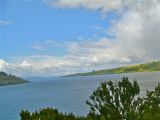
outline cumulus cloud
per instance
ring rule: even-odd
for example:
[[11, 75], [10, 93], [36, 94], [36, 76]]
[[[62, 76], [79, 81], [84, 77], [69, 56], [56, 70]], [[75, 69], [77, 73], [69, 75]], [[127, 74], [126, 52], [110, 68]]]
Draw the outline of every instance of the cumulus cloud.
[[43, 0], [46, 4], [52, 7], [67, 8], [84, 8], [92, 10], [101, 10], [102, 12], [115, 11], [122, 11], [126, 8], [124, 7], [127, 7], [132, 5], [137, 1], [139, 0]]
[[140, 0], [55, 0], [45, 0], [50, 6], [64, 8], [86, 8], [92, 10], [101, 10], [102, 12], [106, 12], [115, 11], [119, 13], [123, 12], [121, 19], [115, 22], [113, 20], [113, 24], [109, 32], [116, 37], [112, 40], [106, 37], [99, 39], [95, 42], [91, 41], [87, 42], [74, 42], [70, 44], [69, 49], [70, 54], [76, 56], [75, 60], [78, 57], [85, 58], [80, 61], [89, 61], [85, 63], [93, 67], [94, 66], [98, 66], [102, 65], [103, 66], [108, 67], [125, 64], [129, 64], [140, 63], [153, 60], [159, 60], [160, 58], [159, 49], [160, 51], [160, 0], [144, 0], [146, 1]]
[[143, 4], [138, 4], [135, 8], [131, 10], [126, 12], [121, 21], [115, 24], [113, 30], [114, 28], [116, 36], [117, 42], [118, 47], [119, 45], [119, 50], [121, 54], [133, 56], [140, 58], [143, 60], [146, 58], [147, 59], [160, 59], [160, 56], [158, 51], [160, 50], [160, 13], [160, 4], [158, 0], [157, 1], [155, 0], [151, 2], [151, 0], [150, 1], [150, 2], [146, 0]]
[[4, 70], [7, 65], [8, 67], [8, 64], [5, 60], [1, 59], [0, 60], [0, 71]]
[[[132, 8], [128, 8], [128, 10], [124, 12], [122, 17], [119, 21], [113, 22], [113, 25], [110, 31], [114, 34], [115, 37], [114, 40], [111, 40], [106, 37], [104, 40], [100, 39], [95, 43], [94, 44], [92, 40], [90, 43], [84, 43], [84, 45], [78, 44], [78, 45], [74, 43], [71, 48], [72, 48], [74, 52], [86, 54], [86, 56], [97, 56], [97, 60], [98, 59], [107, 63], [110, 61], [114, 61], [118, 63], [120, 63], [118, 61], [133, 63], [141, 62], [160, 59], [160, 53], [159, 55], [160, 45], [160, 1], [158, 0], [147, 0], [145, 1], [137, 1], [136, 3], [128, 4]], [[122, 2], [126, 2], [128, 1], [124, 1]], [[88, 48], [87, 50], [84, 48]]]
[[[56, 75], [60, 75], [67, 74], [80, 71], [81, 70], [81, 59], [84, 59], [79, 57], [79, 60], [76, 56], [74, 59], [74, 56], [70, 56], [60, 57], [62, 58], [52, 56], [40, 55], [34, 55], [32, 56], [27, 56], [26, 58], [24, 57], [21, 61], [20, 58], [17, 62], [11, 63], [8, 64], [7, 62], [3, 60], [4, 61], [0, 62], [0, 71], [4, 71], [13, 74], [23, 76], [41, 76]], [[85, 66], [84, 64], [83, 68]], [[26, 60], [23, 60], [24, 59]]]

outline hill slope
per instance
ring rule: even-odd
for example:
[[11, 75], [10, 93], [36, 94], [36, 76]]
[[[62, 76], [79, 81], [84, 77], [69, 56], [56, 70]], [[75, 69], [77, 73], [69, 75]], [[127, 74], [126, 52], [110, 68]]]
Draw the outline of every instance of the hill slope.
[[4, 72], [0, 72], [0, 86], [11, 85], [24, 83], [28, 83], [28, 81], [22, 79], [13, 75], [9, 75]]
[[84, 76], [97, 75], [112, 74], [126, 73], [139, 72], [145, 72], [156, 71], [160, 71], [160, 61], [159, 61], [154, 62], [156, 61], [148, 63], [143, 64], [135, 65], [120, 67], [111, 69], [102, 70], [90, 72], [84, 73], [80, 73], [63, 76], [65, 77], [69, 77], [80, 76]]

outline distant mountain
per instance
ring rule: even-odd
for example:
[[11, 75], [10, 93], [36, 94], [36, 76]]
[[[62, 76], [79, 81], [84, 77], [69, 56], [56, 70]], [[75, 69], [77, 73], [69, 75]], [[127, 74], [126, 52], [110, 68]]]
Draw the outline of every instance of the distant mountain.
[[24, 80], [21, 78], [17, 77], [13, 75], [9, 75], [4, 72], [0, 72], [0, 86], [11, 85], [20, 84], [24, 83], [28, 83], [28, 81]]
[[80, 73], [72, 74], [64, 76], [64, 77], [68, 77], [83, 76], [97, 75], [112, 74], [126, 73], [141, 72], [147, 72], [156, 71], [160, 71], [160, 61], [153, 61], [155, 62], [150, 62], [148, 63], [135, 65], [120, 67], [111, 69], [101, 70], [89, 72], [84, 73]]

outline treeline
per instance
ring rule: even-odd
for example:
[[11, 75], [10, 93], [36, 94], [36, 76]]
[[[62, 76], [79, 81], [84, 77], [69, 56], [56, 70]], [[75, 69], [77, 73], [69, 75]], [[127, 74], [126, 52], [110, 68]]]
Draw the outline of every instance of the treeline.
[[77, 116], [71, 113], [68, 114], [59, 112], [57, 109], [47, 108], [42, 109], [38, 111], [31, 113], [27, 111], [22, 110], [20, 114], [21, 120], [160, 120], [160, 84], [157, 85], [153, 91], [146, 91], [146, 96], [144, 97], [139, 97], [140, 89], [140, 88], [137, 82], [135, 81], [132, 82], [127, 79], [129, 78], [123, 77], [121, 81], [117, 82], [110, 81], [101, 83], [101, 85], [95, 90], [93, 92], [89, 100], [87, 100], [86, 104], [90, 107], [90, 111], [87, 116]]

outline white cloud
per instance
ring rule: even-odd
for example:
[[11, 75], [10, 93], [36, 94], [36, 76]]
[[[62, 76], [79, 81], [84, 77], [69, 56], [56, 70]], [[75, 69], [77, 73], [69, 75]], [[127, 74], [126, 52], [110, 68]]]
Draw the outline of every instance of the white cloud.
[[125, 7], [133, 5], [136, 1], [139, 1], [137, 0], [43, 0], [45, 3], [52, 7], [67, 8], [81, 8], [79, 7], [93, 10], [101, 10], [102, 12], [115, 11], [121, 11], [121, 12], [123, 11]]
[[[158, 51], [160, 50], [160, 13], [160, 3], [154, 1], [156, 1], [156, 0], [149, 3], [148, 2], [144, 2], [144, 3], [137, 6], [135, 6], [135, 9], [128, 11], [123, 17], [121, 21], [116, 24], [115, 25], [114, 27], [117, 41], [117, 45], [119, 45], [119, 49], [121, 54], [128, 54], [128, 55], [137, 57], [143, 59], [160, 59], [160, 56]], [[144, 56], [145, 56], [145, 58], [141, 57]]]
[[47, 49], [43, 46], [39, 45], [33, 45], [32, 48], [33, 49], [43, 51]]
[[3, 71], [6, 66], [8, 66], [8, 64], [5, 60], [1, 59], [0, 60], [0, 71]]
[[[123, 12], [121, 19], [119, 21], [115, 21], [114, 20], [113, 25], [109, 32], [106, 30], [107, 34], [110, 34], [114, 36], [116, 41], [112, 47], [105, 49], [102, 50], [108, 53], [106, 54], [114, 54], [119, 57], [122, 56], [133, 58], [137, 58], [138, 61], [153, 59], [160, 59], [160, 54], [158, 54], [158, 52], [160, 48], [160, 15], [160, 0], [44, 0], [44, 2], [53, 7], [66, 8], [86, 8], [92, 10], [100, 10], [104, 13], [105, 12], [115, 11], [119, 13]], [[81, 53], [86, 54], [88, 53], [86, 52], [91, 50], [91, 44], [93, 48], [93, 44], [92, 40], [90, 45], [90, 43], [87, 44], [89, 49], [88, 50], [84, 49], [81, 45], [77, 45], [80, 43], [72, 43], [70, 49], [75, 52], [74, 55], [77, 52], [83, 52]], [[101, 53], [99, 49], [94, 47], [94, 51], [98, 51]], [[101, 29], [103, 28], [96, 27], [96, 29]], [[95, 45], [99, 48], [101, 46]], [[106, 45], [102, 46], [106, 48]], [[106, 31], [103, 29], [102, 32]], [[111, 53], [107, 51], [112, 51]], [[99, 40], [98, 42], [97, 42], [99, 45]]]
[[160, 51], [160, 3], [158, 2], [153, 1], [149, 4], [146, 3], [148, 2], [143, 2], [143, 4], [138, 4], [125, 13], [121, 19], [121, 20], [113, 24], [111, 31], [115, 36], [114, 40], [111, 40], [106, 37], [106, 38], [101, 39], [94, 43], [93, 41], [86, 43], [77, 43], [71, 44], [70, 51], [73, 51], [73, 54], [79, 56], [92, 57], [96, 57], [98, 62], [96, 64], [97, 66], [101, 65], [106, 66], [104, 65], [109, 66], [109, 64], [115, 64], [119, 65], [123, 63], [126, 64], [140, 63], [153, 60], [159, 60], [160, 58], [159, 49]]
[[25, 60], [24, 60], [21, 65], [23, 67], [29, 67], [30, 66], [29, 62], [28, 62]]
[[3, 70], [7, 71], [9, 73], [16, 74], [14, 75], [28, 76], [26, 75], [33, 76], [31, 75], [36, 76], [34, 75], [40, 76], [57, 75], [59, 75], [71, 73], [77, 69], [79, 71], [78, 69], [80, 69], [80, 63], [76, 62], [78, 61], [76, 59], [75, 61], [67, 57], [63, 57], [61, 58], [52, 56], [40, 55], [36, 56], [25, 57], [23, 58], [27, 60], [20, 60], [19, 58], [19, 61], [5, 65], [3, 60], [3, 64], [0, 64]]

